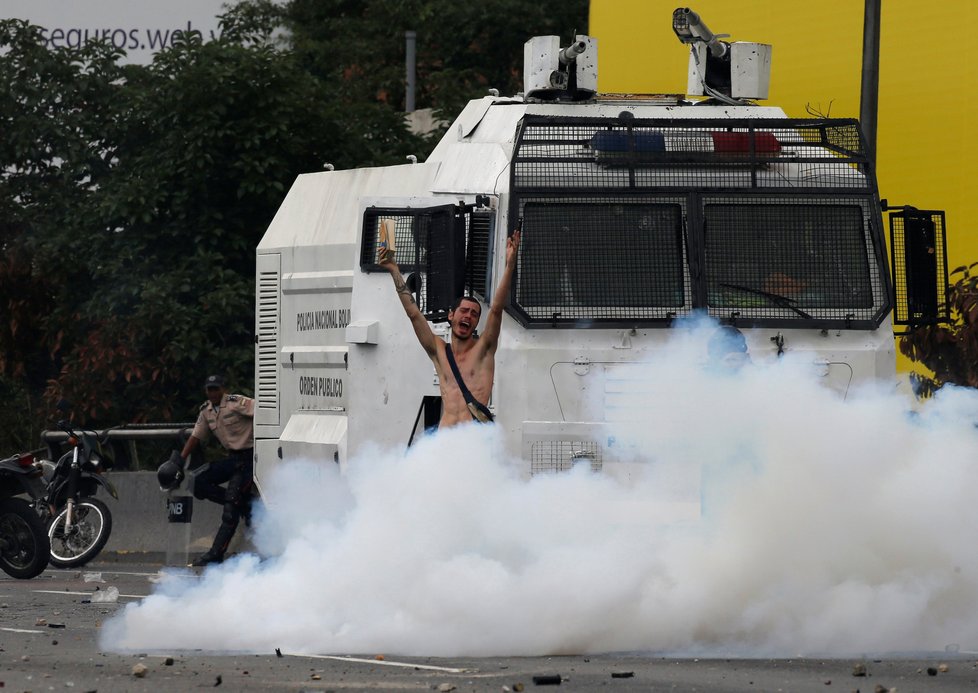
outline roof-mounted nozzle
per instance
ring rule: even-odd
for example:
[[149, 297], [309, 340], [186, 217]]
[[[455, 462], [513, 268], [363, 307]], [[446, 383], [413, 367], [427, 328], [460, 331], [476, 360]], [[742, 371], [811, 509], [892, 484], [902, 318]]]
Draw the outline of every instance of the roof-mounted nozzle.
[[708, 28], [699, 15], [688, 7], [680, 7], [673, 11], [672, 28], [681, 42], [690, 46], [690, 56], [687, 93], [694, 96], [707, 95], [722, 103], [732, 105], [745, 105], [749, 99], [767, 99], [770, 73], [771, 46], [767, 44], [740, 42], [729, 43], [721, 40], [729, 34], [715, 34]]
[[564, 48], [559, 51], [558, 58], [559, 62], [564, 65], [568, 65], [576, 61], [578, 55], [584, 53], [587, 48], [587, 43], [582, 40], [578, 40], [569, 46]]
[[583, 101], [593, 97], [597, 89], [597, 40], [588, 36], [578, 35], [571, 45], [561, 49], [559, 36], [539, 36], [531, 39], [524, 44], [524, 94], [526, 99], [542, 101]]
[[676, 8], [673, 14], [673, 29], [683, 44], [692, 44], [699, 41], [703, 42], [709, 49], [714, 58], [723, 58], [729, 52], [729, 44], [719, 39], [729, 37], [729, 34], [713, 34], [705, 24], [697, 13], [689, 8]]

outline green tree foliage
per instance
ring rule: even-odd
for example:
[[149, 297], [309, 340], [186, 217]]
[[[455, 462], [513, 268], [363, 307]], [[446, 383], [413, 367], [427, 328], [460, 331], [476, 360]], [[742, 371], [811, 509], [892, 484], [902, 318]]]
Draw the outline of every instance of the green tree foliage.
[[[227, 36], [209, 43], [187, 34], [147, 66], [122, 66], [115, 50], [94, 43], [75, 50], [44, 48], [36, 28], [12, 19], [0, 24], [0, 124], [5, 134], [0, 147], [0, 286], [5, 318], [0, 325], [0, 390], [16, 394], [0, 404], [3, 446], [32, 447], [62, 395], [75, 403], [75, 417], [93, 426], [150, 420], [187, 420], [201, 397], [200, 382], [209, 371], [226, 373], [237, 387], [247, 391], [253, 377], [254, 249], [296, 175], [333, 163], [340, 167], [397, 162], [420, 145], [405, 129], [400, 113], [380, 113], [369, 120], [383, 132], [377, 137], [350, 118], [324, 82], [297, 65], [291, 53], [261, 39], [262, 30], [237, 25], [234, 13], [226, 17]], [[34, 412], [34, 425], [24, 432], [25, 412]]]
[[920, 326], [900, 338], [899, 346], [901, 353], [930, 370], [933, 375], [911, 374], [915, 393], [926, 399], [946, 383], [970, 387], [978, 387], [978, 276], [975, 272], [978, 262], [967, 266], [958, 267], [951, 274], [951, 282], [948, 288], [947, 300], [950, 316], [948, 323]]
[[525, 0], [483, 0], [475, 3], [452, 0], [293, 0], [285, 9], [284, 20], [290, 31], [296, 55], [308, 68], [337, 86], [348, 99], [363, 102], [378, 100], [403, 109], [405, 101], [405, 30], [417, 32], [417, 108], [434, 108], [442, 118], [451, 120], [470, 99], [484, 96], [490, 87], [507, 96], [522, 91], [523, 43], [534, 35], [560, 35], [566, 46], [576, 33], [586, 33], [588, 0], [568, 0], [561, 2], [532, 2]]
[[17, 20], [0, 20], [0, 303], [0, 450], [33, 448], [61, 396], [75, 402], [75, 418], [90, 426], [190, 419], [201, 397], [200, 380], [210, 372], [224, 372], [237, 390], [248, 391], [253, 377], [254, 249], [296, 176], [331, 164], [338, 168], [403, 163], [409, 152], [423, 157], [435, 142], [409, 134], [404, 124], [404, 30], [418, 31], [418, 107], [432, 107], [451, 119], [467, 99], [484, 95], [489, 86], [508, 94], [519, 91], [523, 42], [534, 33], [569, 35], [585, 29], [587, 0], [550, 4], [511, 0], [491, 0], [469, 5], [441, 0], [297, 0], [287, 3], [246, 0], [225, 12], [219, 39], [203, 42], [198, 34], [185, 34], [147, 66], [125, 65], [113, 47], [93, 42], [78, 48], [47, 48], [36, 28]]
[[92, 43], [77, 50], [45, 49], [36, 28], [15, 20], [0, 21], [0, 132], [0, 231], [0, 301], [4, 318], [0, 323], [0, 391], [8, 396], [0, 397], [0, 441], [23, 449], [37, 445], [39, 395], [61, 368], [63, 354], [73, 341], [74, 323], [80, 318], [78, 299], [87, 294], [93, 278], [87, 263], [75, 261], [75, 255], [84, 252], [87, 238], [98, 229], [93, 214], [95, 192], [111, 170], [114, 105], [124, 71], [117, 64], [118, 53], [108, 47]]

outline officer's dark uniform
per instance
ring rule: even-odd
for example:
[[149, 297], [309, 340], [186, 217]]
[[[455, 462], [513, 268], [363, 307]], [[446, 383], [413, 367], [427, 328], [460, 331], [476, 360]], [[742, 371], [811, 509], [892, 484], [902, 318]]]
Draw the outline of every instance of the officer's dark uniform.
[[[228, 458], [212, 463], [194, 476], [194, 495], [199, 499], [210, 500], [223, 505], [222, 522], [211, 548], [198, 562], [204, 563], [222, 560], [239, 522], [242, 512], [248, 511], [253, 483], [253, 431], [254, 399], [239, 395], [225, 394], [216, 408], [209, 401], [202, 404], [192, 435], [205, 443], [212, 433], [228, 452]], [[227, 482], [226, 489], [219, 484]]]

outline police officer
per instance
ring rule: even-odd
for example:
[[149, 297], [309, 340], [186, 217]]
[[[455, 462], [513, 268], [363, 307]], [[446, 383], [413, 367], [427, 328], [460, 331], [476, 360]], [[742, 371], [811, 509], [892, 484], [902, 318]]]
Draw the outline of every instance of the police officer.
[[[211, 548], [190, 565], [200, 566], [223, 561], [228, 546], [235, 532], [242, 514], [249, 514], [253, 479], [253, 431], [254, 399], [239, 395], [228, 394], [222, 376], [212, 375], [206, 379], [205, 390], [208, 401], [201, 405], [198, 418], [192, 432], [181, 453], [184, 462], [201, 442], [206, 442], [212, 433], [229, 454], [227, 458], [210, 464], [194, 476], [194, 496], [202, 500], [210, 500], [223, 505], [222, 521]], [[227, 481], [226, 489], [219, 485]]]

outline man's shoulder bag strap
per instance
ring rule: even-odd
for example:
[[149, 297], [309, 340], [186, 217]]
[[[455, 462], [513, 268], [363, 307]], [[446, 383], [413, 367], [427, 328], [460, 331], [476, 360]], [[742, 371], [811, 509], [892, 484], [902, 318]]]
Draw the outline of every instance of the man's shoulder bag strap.
[[484, 423], [488, 423], [492, 422], [494, 417], [487, 407], [475, 399], [464, 382], [458, 367], [450, 344], [446, 344], [446, 356], [458, 386], [466, 402], [468, 410], [475, 420]]

